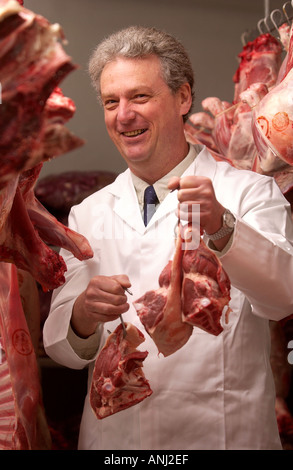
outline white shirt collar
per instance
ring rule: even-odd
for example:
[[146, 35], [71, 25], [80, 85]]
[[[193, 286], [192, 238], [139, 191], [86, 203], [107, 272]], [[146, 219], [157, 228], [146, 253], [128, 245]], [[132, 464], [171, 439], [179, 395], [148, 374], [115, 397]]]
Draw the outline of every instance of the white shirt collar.
[[[161, 203], [170, 191], [167, 186], [170, 178], [175, 176], [180, 177], [191, 164], [194, 160], [197, 155], [197, 150], [194, 146], [190, 145], [189, 147], [189, 151], [186, 157], [175, 167], [167, 174], [153, 184], [155, 190], [160, 203]], [[138, 199], [140, 207], [142, 207], [143, 203], [144, 193], [145, 189], [149, 184], [139, 178], [131, 172], [131, 175]]]

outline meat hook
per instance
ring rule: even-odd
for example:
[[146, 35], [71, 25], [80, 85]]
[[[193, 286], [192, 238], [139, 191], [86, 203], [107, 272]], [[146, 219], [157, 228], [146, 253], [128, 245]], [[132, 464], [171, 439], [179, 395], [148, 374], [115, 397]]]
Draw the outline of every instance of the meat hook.
[[120, 315], [120, 320], [122, 325], [123, 333], [123, 337], [125, 338], [127, 334], [126, 329], [126, 328], [122, 315]]
[[[126, 329], [126, 328], [122, 315], [120, 315], [120, 320], [122, 325], [123, 331], [123, 337], [125, 338], [127, 334]], [[133, 295], [133, 294], [128, 288], [124, 287], [124, 289], [127, 293], [128, 291], [128, 294]]]
[[[282, 7], [284, 15], [285, 15], [286, 20], [290, 26], [290, 22], [292, 18], [292, 9], [293, 5], [292, 1], [287, 1], [284, 5], [283, 3], [283, 7]], [[286, 10], [288, 6], [289, 4], [291, 7], [291, 13], [288, 14]]]
[[[284, 23], [284, 19], [283, 15], [281, 11], [277, 9], [276, 9], [272, 11], [270, 15], [271, 21], [274, 26], [275, 30], [279, 33], [279, 26], [283, 24]], [[279, 15], [279, 20], [278, 18]]]

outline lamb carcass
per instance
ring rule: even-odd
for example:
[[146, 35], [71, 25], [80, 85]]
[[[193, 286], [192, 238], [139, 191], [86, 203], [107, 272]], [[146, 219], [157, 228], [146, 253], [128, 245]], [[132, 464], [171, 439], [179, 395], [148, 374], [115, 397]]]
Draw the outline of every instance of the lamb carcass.
[[156, 344], [158, 351], [166, 357], [172, 354], [183, 346], [188, 340], [192, 333], [192, 326], [182, 322], [181, 294], [182, 270], [181, 266], [183, 253], [182, 244], [183, 243], [179, 230], [178, 233], [173, 260], [170, 260], [161, 273], [159, 277], [159, 288], [147, 292], [133, 303], [140, 319], [146, 330]]
[[254, 41], [249, 42], [244, 46], [242, 51], [238, 56], [240, 59], [240, 63], [238, 68], [234, 75], [233, 80], [235, 84], [234, 95], [234, 103], [241, 101], [240, 94], [254, 83], [262, 83], [267, 85], [268, 89], [272, 88], [276, 83], [282, 60], [282, 46], [276, 38], [270, 34], [266, 33], [258, 36]]
[[145, 340], [142, 332], [133, 325], [129, 323], [125, 323], [126, 331], [126, 337], [121, 324], [109, 336], [104, 346], [97, 357], [94, 368], [90, 393], [90, 402], [93, 410], [98, 419], [102, 419], [137, 404], [152, 394], [150, 386], [142, 371], [143, 362], [149, 353], [146, 351], [140, 351], [136, 348]]
[[293, 135], [293, 107], [292, 103], [293, 99], [293, 38], [291, 29], [291, 35], [286, 68], [283, 79], [264, 96], [253, 109], [253, 133], [260, 157], [265, 162], [268, 158], [268, 153], [277, 157], [289, 165], [293, 165], [293, 147], [292, 143]]
[[[203, 100], [202, 105], [203, 109], [213, 117], [214, 121], [213, 127], [210, 121], [208, 129], [204, 129], [204, 122], [201, 117], [201, 131], [197, 134], [186, 123], [186, 133], [189, 140], [194, 136], [203, 143], [207, 145], [216, 159], [221, 160], [220, 155], [234, 166], [241, 169], [253, 169], [257, 158], [257, 149], [251, 132], [252, 118], [251, 108], [246, 104], [242, 102], [240, 95], [242, 91], [246, 90], [252, 83], [259, 82], [265, 83], [269, 89], [276, 83], [281, 62], [282, 47], [276, 39], [269, 34], [263, 34], [247, 44], [239, 55], [240, 60], [240, 64], [233, 78], [235, 84], [234, 89], [234, 98], [232, 103], [223, 101], [216, 97], [210, 97]], [[192, 123], [196, 122], [197, 112], [189, 118]], [[206, 135], [213, 141], [213, 146], [209, 145]]]

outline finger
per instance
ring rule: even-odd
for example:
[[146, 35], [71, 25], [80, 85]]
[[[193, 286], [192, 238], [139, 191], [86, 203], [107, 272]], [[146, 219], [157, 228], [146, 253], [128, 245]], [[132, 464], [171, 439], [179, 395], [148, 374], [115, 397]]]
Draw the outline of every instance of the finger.
[[185, 176], [180, 179], [180, 189], [193, 188], [198, 186], [202, 179], [200, 176], [190, 175], [189, 176]]
[[115, 275], [111, 276], [111, 280], [112, 279], [118, 282], [118, 286], [122, 287], [123, 291], [131, 287], [131, 283], [127, 275], [121, 274], [123, 275]]
[[189, 188], [187, 189], [181, 189], [178, 191], [178, 195], [177, 195], [179, 202], [185, 202], [190, 201], [191, 203], [196, 201], [202, 199], [205, 193], [205, 192], [200, 189], [202, 188]]
[[170, 190], [174, 190], [179, 188], [180, 186], [180, 178], [178, 177], [174, 177], [170, 178], [170, 179], [168, 183], [168, 187]]
[[125, 303], [122, 305], [115, 306], [107, 303], [103, 303], [99, 302], [92, 311], [93, 314], [98, 314], [100, 322], [101, 321], [111, 321], [117, 319], [120, 315], [125, 313], [127, 312], [129, 308], [129, 304]]
[[200, 204], [196, 203], [185, 203], [185, 202], [178, 205], [178, 218], [181, 220], [191, 222], [194, 224], [199, 225], [200, 223], [200, 215], [201, 213], [200, 208]]

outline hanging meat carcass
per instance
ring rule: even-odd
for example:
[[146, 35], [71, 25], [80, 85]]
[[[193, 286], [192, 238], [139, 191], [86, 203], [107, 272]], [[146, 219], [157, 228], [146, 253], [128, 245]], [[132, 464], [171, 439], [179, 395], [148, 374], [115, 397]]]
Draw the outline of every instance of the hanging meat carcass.
[[44, 425], [42, 430], [42, 416], [41, 395], [37, 362], [32, 341], [23, 310], [19, 292], [17, 272], [15, 265], [1, 262], [0, 267], [0, 346], [1, 350], [0, 373], [0, 449], [9, 450], [25, 450], [47, 448], [50, 443], [50, 438]]
[[22, 305], [26, 306], [31, 291], [22, 292], [21, 298], [18, 286], [17, 268], [23, 269], [23, 276], [31, 274], [32, 283], [38, 280], [45, 290], [54, 288], [63, 283], [66, 266], [62, 258], [46, 244], [64, 246], [80, 259], [87, 259], [93, 255], [87, 240], [58, 223], [41, 205], [34, 197], [34, 186], [43, 162], [82, 145], [83, 141], [70, 133], [64, 125], [72, 116], [75, 110], [74, 103], [63, 95], [58, 86], [65, 76], [76, 68], [61, 46], [62, 32], [58, 25], [52, 25], [45, 19], [22, 7], [15, 0], [0, 0], [0, 66], [2, 98], [0, 120], [0, 153], [1, 157], [0, 174], [0, 270], [1, 277], [0, 308], [1, 375], [0, 398], [0, 449], [32, 449], [47, 448], [48, 444], [39, 443], [48, 432], [45, 419], [39, 419], [43, 412], [40, 397], [40, 386], [35, 354], [28, 327], [35, 324], [35, 318], [25, 317]]
[[293, 96], [293, 38], [291, 29], [291, 36], [285, 72], [281, 81], [274, 87], [263, 97], [259, 101], [253, 109], [253, 131], [254, 137], [259, 154], [262, 161], [266, 161], [271, 153], [289, 165], [293, 165], [293, 147], [292, 143], [293, 137], [293, 108], [292, 104]]
[[213, 118], [213, 126], [212, 121], [208, 121], [209, 125], [208, 130], [204, 126], [207, 121], [202, 119], [198, 119], [198, 113], [191, 115], [190, 120], [192, 124], [200, 125], [201, 130], [199, 133], [186, 124], [186, 134], [188, 139], [192, 142], [192, 137], [194, 136], [203, 143], [207, 144], [206, 135], [208, 134], [213, 141], [212, 154], [215, 150], [218, 154], [214, 155], [219, 160], [221, 155], [237, 168], [248, 169], [253, 169], [257, 156], [257, 151], [251, 130], [252, 115], [251, 110], [247, 103], [242, 101], [240, 95], [245, 90], [252, 84], [256, 82], [260, 82], [266, 84], [269, 89], [276, 83], [281, 63], [282, 46], [271, 34], [263, 34], [258, 37], [244, 46], [242, 51], [239, 55], [240, 61], [239, 67], [234, 75], [233, 80], [235, 82], [233, 103], [223, 101], [216, 97], [210, 97], [203, 100], [202, 105], [203, 109]]
[[33, 187], [44, 161], [82, 145], [83, 141], [70, 133], [64, 125], [74, 114], [75, 108], [73, 101], [65, 97], [57, 86], [66, 75], [76, 68], [58, 41], [63, 38], [59, 26], [49, 24], [47, 20], [23, 8], [13, 0], [0, 0], [0, 25], [1, 34], [0, 51], [1, 57], [0, 67], [2, 90], [2, 99], [0, 123], [2, 132], [0, 140], [1, 160], [0, 172], [1, 198], [1, 213], [6, 215], [1, 220], [0, 260], [13, 262], [18, 268], [29, 270], [45, 289], [53, 289], [64, 282], [64, 273], [66, 269], [63, 259], [46, 245], [64, 246], [80, 259], [86, 259], [92, 256], [92, 251], [85, 238], [64, 227], [45, 211], [33, 196]]

